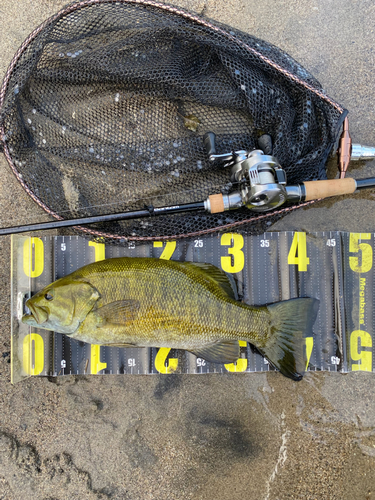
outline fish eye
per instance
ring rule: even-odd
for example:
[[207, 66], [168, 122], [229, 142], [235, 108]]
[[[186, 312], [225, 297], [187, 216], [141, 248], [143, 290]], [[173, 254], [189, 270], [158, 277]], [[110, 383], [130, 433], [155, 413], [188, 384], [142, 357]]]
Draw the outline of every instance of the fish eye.
[[51, 294], [47, 293], [44, 295], [44, 298], [48, 301], [50, 301], [54, 298], [53, 297]]

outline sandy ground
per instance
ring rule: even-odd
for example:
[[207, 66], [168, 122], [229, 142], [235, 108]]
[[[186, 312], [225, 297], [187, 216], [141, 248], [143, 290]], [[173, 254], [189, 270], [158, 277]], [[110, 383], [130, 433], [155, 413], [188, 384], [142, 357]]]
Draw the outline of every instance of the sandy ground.
[[[12, 386], [10, 382], [10, 238], [1, 238], [0, 243], [0, 280], [2, 291], [0, 304], [0, 500], [122, 499], [127, 500], [211, 500], [238, 499], [270, 500], [309, 499], [367, 500], [375, 498], [375, 376], [370, 373], [334, 374], [310, 373], [298, 384], [276, 373], [264, 374], [189, 376], [113, 376], [69, 377], [62, 379], [34, 378]], [[181, 0], [178, 4], [263, 38], [281, 47], [311, 71], [322, 83], [327, 92], [350, 111], [351, 131], [354, 141], [375, 145], [374, 71], [375, 7], [373, 0], [265, 0], [261, 3], [253, 0]], [[353, 197], [321, 203], [308, 210], [301, 210], [280, 221], [273, 229], [375, 231], [375, 202], [372, 195]], [[0, 6], [0, 75], [4, 74], [11, 58], [27, 35], [40, 23], [66, 3], [59, 0], [2, 0]], [[22, 219], [22, 214], [31, 212], [46, 218], [20, 188], [0, 157], [0, 204], [3, 221], [7, 213], [8, 223]], [[361, 178], [372, 174], [375, 162], [356, 166], [350, 173]]]

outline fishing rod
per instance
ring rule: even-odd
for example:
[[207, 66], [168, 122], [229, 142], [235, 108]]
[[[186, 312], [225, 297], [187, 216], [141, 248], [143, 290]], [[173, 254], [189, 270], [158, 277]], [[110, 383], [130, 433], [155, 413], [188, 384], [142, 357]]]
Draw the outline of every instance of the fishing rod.
[[367, 160], [375, 158], [375, 149], [357, 144], [352, 145], [348, 129], [347, 118], [344, 123], [344, 129], [339, 142], [339, 157], [340, 179], [329, 180], [309, 181], [294, 185], [287, 185], [286, 173], [272, 154], [272, 138], [267, 134], [262, 135], [258, 141], [259, 148], [249, 152], [244, 150], [221, 154], [216, 154], [215, 134], [211, 132], [206, 133], [204, 137], [204, 143], [210, 162], [224, 162], [224, 168], [230, 168], [232, 183], [240, 187], [229, 194], [214, 194], [202, 201], [178, 205], [160, 207], [148, 206], [141, 210], [80, 218], [8, 227], [0, 229], [0, 236], [18, 233], [85, 225], [87, 224], [136, 219], [153, 216], [174, 214], [192, 211], [205, 211], [212, 214], [245, 207], [254, 212], [267, 212], [273, 210], [286, 203], [296, 203], [353, 193], [359, 190], [375, 186], [375, 177], [362, 179], [343, 178], [350, 160]]

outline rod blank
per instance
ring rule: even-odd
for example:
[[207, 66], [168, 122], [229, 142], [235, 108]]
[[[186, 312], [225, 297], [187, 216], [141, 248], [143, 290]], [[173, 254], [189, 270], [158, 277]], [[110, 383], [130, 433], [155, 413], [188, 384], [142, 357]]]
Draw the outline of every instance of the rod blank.
[[22, 225], [0, 229], [0, 236], [40, 230], [56, 229], [66, 227], [71, 227], [89, 224], [141, 218], [146, 217], [150, 217], [153, 215], [160, 215], [204, 209], [204, 202], [197, 202], [195, 203], [185, 204], [158, 208], [151, 206], [143, 210], [96, 216], [91, 216], [83, 218], [64, 220], [58, 220], [50, 222], [27, 225]]

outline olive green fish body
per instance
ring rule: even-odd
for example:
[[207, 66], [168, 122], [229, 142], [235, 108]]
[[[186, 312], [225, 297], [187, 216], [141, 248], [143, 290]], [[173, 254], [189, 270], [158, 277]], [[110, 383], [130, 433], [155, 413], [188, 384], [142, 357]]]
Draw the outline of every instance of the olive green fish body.
[[[241, 336], [260, 342], [268, 330], [264, 327], [269, 321], [269, 314], [266, 308], [254, 308], [236, 301], [213, 279], [208, 275], [206, 269], [213, 266], [200, 266], [153, 259], [134, 258], [134, 259], [114, 259], [87, 266], [86, 273], [81, 275], [100, 291], [100, 298], [95, 309], [89, 313], [72, 337], [91, 343], [98, 341], [103, 344], [132, 344], [144, 346], [171, 347], [183, 349], [193, 349], [205, 343], [212, 343], [225, 340], [238, 340]], [[117, 324], [112, 321], [103, 321], [100, 310], [103, 305], [115, 302], [125, 298], [139, 304], [136, 316]], [[110, 271], [107, 264], [111, 264]]]
[[[188, 350], [211, 361], [222, 362], [234, 361], [239, 355], [238, 340], [245, 340], [254, 344], [267, 356], [270, 349], [279, 358], [286, 349], [293, 353], [291, 364], [293, 368], [284, 369], [277, 359], [269, 359], [287, 375], [298, 379], [302, 370], [303, 354], [300, 347], [297, 362], [294, 354], [296, 338], [300, 345], [303, 332], [308, 327], [307, 322], [315, 320], [316, 308], [313, 303], [314, 299], [297, 299], [268, 306], [253, 307], [236, 300], [235, 282], [222, 271], [209, 264], [198, 264], [147, 258], [124, 258], [107, 259], [88, 265], [53, 283], [27, 301], [32, 315], [25, 315], [23, 321], [29, 324], [67, 334], [76, 339], [90, 343], [106, 345], [150, 347], [168, 347]], [[286, 332], [282, 330], [281, 345], [273, 339], [279, 339], [280, 321], [286, 325]], [[295, 314], [307, 316], [296, 321]]]

